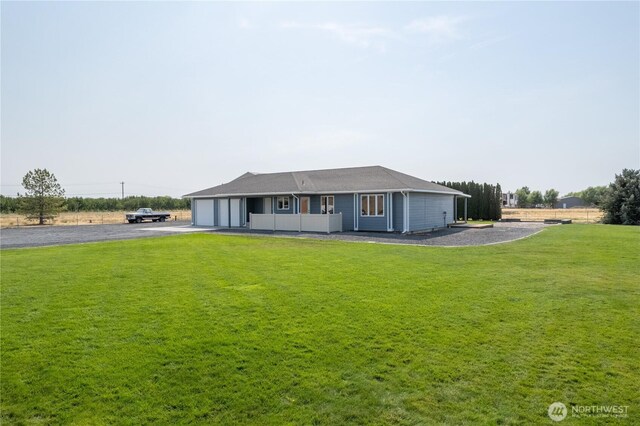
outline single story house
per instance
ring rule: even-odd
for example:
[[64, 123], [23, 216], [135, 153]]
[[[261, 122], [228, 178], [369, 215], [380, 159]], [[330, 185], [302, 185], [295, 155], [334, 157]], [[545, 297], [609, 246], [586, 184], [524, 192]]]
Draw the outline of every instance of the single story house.
[[463, 216], [466, 220], [466, 201], [470, 196], [459, 191], [380, 166], [260, 174], [248, 172], [227, 183], [184, 195], [192, 201], [192, 224], [198, 226], [231, 227], [250, 227], [254, 229], [313, 231], [361, 231], [412, 232], [444, 227], [455, 222], [458, 216], [457, 199], [465, 199]]

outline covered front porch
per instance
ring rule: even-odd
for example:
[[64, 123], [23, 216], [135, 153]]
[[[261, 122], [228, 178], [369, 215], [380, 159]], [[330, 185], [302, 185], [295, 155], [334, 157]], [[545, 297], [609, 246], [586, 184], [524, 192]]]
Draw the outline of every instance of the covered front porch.
[[[467, 211], [468, 201], [469, 196], [460, 196], [454, 195], [454, 223], [466, 223], [468, 219]], [[459, 202], [460, 198], [464, 200], [462, 210], [463, 214], [461, 217], [459, 214]], [[462, 216], [462, 222], [460, 219]]]
[[308, 213], [304, 214], [300, 213], [290, 214], [259, 214], [249, 213], [249, 219], [248, 223], [251, 230], [291, 231], [304, 232], [323, 232], [327, 233], [338, 232], [342, 232], [342, 213], [332, 214], [314, 214]]

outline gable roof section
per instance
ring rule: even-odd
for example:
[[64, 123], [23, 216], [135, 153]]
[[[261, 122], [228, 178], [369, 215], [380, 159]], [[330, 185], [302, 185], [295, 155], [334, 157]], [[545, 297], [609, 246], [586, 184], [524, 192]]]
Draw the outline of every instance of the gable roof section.
[[404, 191], [441, 193], [464, 196], [462, 192], [380, 166], [363, 167], [259, 174], [248, 172], [227, 183], [185, 195], [184, 197], [191, 198], [233, 196], [245, 196], [291, 194], [338, 193], [369, 192], [393, 192]]

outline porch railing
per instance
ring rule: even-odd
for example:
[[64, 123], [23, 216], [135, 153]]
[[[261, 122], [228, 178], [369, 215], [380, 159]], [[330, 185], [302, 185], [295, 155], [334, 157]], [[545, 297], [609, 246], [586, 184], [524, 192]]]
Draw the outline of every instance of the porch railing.
[[324, 232], [328, 233], [335, 232], [342, 232], [342, 213], [332, 214], [255, 214], [251, 213], [249, 220], [250, 229], [255, 230], [289, 231], [306, 232]]

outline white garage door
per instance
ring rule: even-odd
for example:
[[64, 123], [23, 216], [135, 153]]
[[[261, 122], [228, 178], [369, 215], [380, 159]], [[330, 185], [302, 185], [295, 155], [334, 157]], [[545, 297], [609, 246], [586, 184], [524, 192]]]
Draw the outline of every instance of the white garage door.
[[201, 226], [214, 226], [214, 200], [196, 200], [195, 206], [196, 216], [196, 225]]
[[219, 221], [218, 225], [221, 226], [229, 226], [229, 200], [227, 199], [219, 199], [218, 202]]
[[239, 227], [240, 225], [240, 199], [231, 199], [230, 209], [231, 225], [232, 226]]

